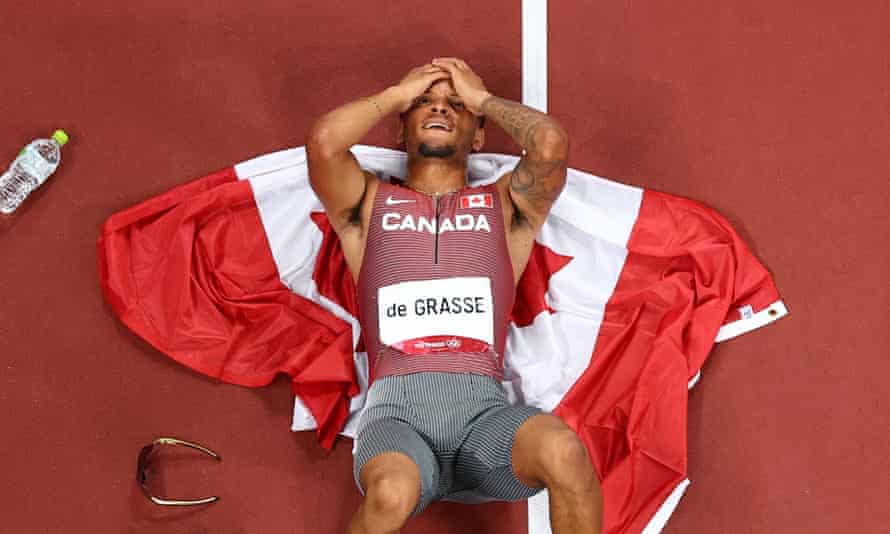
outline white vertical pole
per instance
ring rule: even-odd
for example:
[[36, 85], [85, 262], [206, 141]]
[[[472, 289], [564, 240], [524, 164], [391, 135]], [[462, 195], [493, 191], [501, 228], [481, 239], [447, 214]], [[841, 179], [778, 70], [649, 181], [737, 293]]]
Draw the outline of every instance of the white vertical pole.
[[[545, 113], [547, 112], [547, 0], [522, 0], [522, 103]], [[547, 490], [545, 490], [527, 501], [528, 517], [528, 534], [552, 534], [549, 522], [549, 506]]]
[[527, 501], [528, 519], [528, 527], [527, 534], [552, 534], [550, 527], [549, 500], [549, 495], [546, 489], [531, 498]]
[[[522, 103], [547, 114], [547, 0], [522, 0]], [[547, 496], [547, 489], [528, 500], [528, 534], [550, 534], [550, 509]]]
[[547, 112], [547, 0], [522, 0], [522, 103], [545, 113]]

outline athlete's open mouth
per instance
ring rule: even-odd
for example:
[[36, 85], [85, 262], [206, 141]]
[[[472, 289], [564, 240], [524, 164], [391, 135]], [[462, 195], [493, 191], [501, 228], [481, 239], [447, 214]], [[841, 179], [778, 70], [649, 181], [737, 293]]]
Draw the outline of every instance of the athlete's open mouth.
[[453, 130], [453, 126], [449, 122], [439, 119], [432, 119], [424, 123], [422, 127], [423, 130], [436, 130], [445, 131], [449, 132]]

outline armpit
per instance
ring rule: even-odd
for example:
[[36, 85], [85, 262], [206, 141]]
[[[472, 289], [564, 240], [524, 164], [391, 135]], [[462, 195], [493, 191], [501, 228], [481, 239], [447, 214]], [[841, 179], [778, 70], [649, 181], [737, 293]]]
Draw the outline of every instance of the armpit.
[[522, 212], [510, 193], [506, 196], [509, 198], [511, 207], [510, 230], [519, 230], [531, 226], [531, 223], [527, 216]]

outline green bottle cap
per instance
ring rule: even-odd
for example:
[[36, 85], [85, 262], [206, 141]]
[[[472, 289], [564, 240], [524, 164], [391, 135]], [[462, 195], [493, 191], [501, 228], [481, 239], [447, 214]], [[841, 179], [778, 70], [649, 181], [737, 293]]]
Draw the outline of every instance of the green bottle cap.
[[64, 146], [69, 140], [69, 137], [65, 131], [58, 129], [52, 134], [52, 138], [58, 142], [60, 146]]

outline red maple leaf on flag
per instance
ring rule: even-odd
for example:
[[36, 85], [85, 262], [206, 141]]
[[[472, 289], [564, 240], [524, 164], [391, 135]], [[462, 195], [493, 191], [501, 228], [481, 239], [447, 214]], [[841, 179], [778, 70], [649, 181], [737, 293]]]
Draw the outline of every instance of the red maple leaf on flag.
[[545, 296], [549, 290], [550, 278], [569, 263], [574, 257], [557, 254], [549, 248], [535, 241], [526, 267], [518, 283], [513, 308], [511, 314], [511, 319], [519, 327], [529, 326], [537, 315], [544, 311], [551, 313], [555, 312], [546, 302]]

